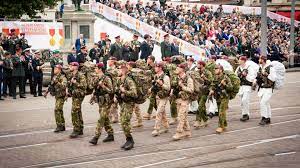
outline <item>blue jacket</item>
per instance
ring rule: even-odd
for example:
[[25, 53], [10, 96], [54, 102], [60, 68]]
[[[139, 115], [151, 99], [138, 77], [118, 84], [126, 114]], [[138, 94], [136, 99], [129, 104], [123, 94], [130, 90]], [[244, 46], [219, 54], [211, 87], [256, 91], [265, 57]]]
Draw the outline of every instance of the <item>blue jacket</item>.
[[[79, 52], [81, 47], [80, 41], [79, 37], [77, 40], [76, 38], [75, 47], [77, 52]], [[86, 45], [86, 41], [87, 40], [83, 39], [83, 44]]]

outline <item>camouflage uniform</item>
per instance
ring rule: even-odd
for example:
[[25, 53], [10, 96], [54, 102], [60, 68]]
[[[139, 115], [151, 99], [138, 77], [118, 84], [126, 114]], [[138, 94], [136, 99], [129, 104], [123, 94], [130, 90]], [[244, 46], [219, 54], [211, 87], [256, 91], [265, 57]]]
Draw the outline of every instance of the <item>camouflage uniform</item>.
[[[171, 87], [173, 90], [175, 86], [176, 88], [177, 86], [178, 80], [178, 76], [175, 74], [174, 73], [176, 69], [177, 66], [175, 64], [171, 63], [166, 65], [166, 72], [167, 70], [169, 77], [170, 75]], [[171, 117], [176, 120], [178, 115], [177, 108], [176, 99], [174, 97], [170, 97], [169, 102], [170, 100], [170, 105]]]
[[[221, 75], [216, 75], [215, 78], [212, 83], [210, 90], [213, 90], [215, 95], [218, 107], [219, 115], [219, 128], [221, 128], [223, 129], [227, 127], [226, 112], [228, 108], [229, 99], [229, 95], [227, 94], [227, 90], [229, 90], [232, 88], [232, 84], [230, 79], [227, 75], [223, 74]], [[226, 85], [224, 87], [221, 83], [222, 79], [226, 81]]]
[[60, 73], [57, 76], [56, 74], [52, 80], [54, 85], [55, 94], [54, 92], [54, 94], [56, 102], [55, 103], [55, 111], [54, 109], [56, 123], [57, 127], [63, 127], [65, 126], [65, 122], [63, 112], [63, 107], [65, 100], [66, 94], [67, 80], [65, 76]]
[[[214, 115], [215, 115], [216, 112], [218, 112], [218, 108], [217, 106], [216, 99], [213, 97], [211, 97], [208, 101], [209, 105], [208, 112]], [[205, 67], [207, 70], [211, 72], [213, 79], [215, 75], [214, 76], [215, 66], [216, 66], [215, 62], [208, 62]]]
[[157, 136], [159, 133], [161, 123], [167, 131], [169, 127], [169, 125], [166, 114], [166, 108], [165, 110], [166, 105], [170, 92], [171, 87], [170, 84], [170, 80], [168, 76], [163, 73], [164, 74], [158, 75], [156, 75], [154, 79], [155, 81], [159, 79], [163, 81], [163, 85], [162, 86], [158, 86], [158, 91], [156, 95], [157, 103], [158, 107], [157, 111], [155, 124], [154, 129], [154, 130], [152, 133], [153, 136]]
[[[110, 109], [112, 102], [113, 104], [113, 99], [114, 89], [112, 81], [108, 76], [104, 75], [98, 79], [96, 85], [95, 83], [95, 88], [94, 97], [95, 95], [98, 102], [100, 118], [99, 119], [97, 123], [96, 132], [95, 130], [95, 135], [98, 139], [100, 137], [103, 126], [105, 130], [108, 134], [113, 134], [113, 129], [110, 122], [109, 117]], [[102, 81], [105, 86], [104, 88], [99, 88], [98, 85]]]
[[121, 97], [120, 101], [118, 100], [120, 104], [121, 112], [120, 110], [121, 125], [124, 133], [126, 137], [131, 137], [131, 127], [130, 122], [135, 104], [134, 99], [137, 98], [137, 87], [135, 83], [132, 78], [127, 75], [124, 80], [125, 81], [120, 81], [119, 86], [123, 86], [125, 89], [125, 93], [121, 93]]
[[81, 107], [83, 101], [86, 93], [87, 84], [85, 75], [80, 72], [77, 72], [75, 75], [71, 74], [67, 77], [69, 77], [68, 81], [72, 81], [70, 80], [73, 78], [75, 78], [77, 82], [76, 83], [72, 83], [70, 82], [68, 85], [68, 90], [72, 97], [72, 110], [71, 114], [72, 118], [73, 130], [75, 132], [82, 133], [83, 129], [83, 121]]
[[54, 73], [53, 75], [54, 71], [54, 67], [59, 64], [62, 65], [63, 65], [63, 59], [58, 57], [54, 57], [50, 58], [50, 65], [52, 69], [51, 74], [51, 78], [52, 80]]
[[207, 79], [204, 79], [202, 78], [204, 82], [203, 87], [201, 90], [201, 96], [199, 98], [199, 102], [198, 100], [199, 105], [198, 110], [196, 114], [196, 121], [202, 122], [207, 122], [208, 118], [207, 119], [206, 105], [207, 97], [208, 99], [209, 90], [208, 90], [212, 81], [213, 81], [213, 77], [210, 71], [206, 69], [205, 68], [203, 72], [202, 73], [200, 69], [201, 76], [202, 75]]
[[185, 87], [180, 88], [179, 91], [178, 98], [177, 96], [176, 101], [178, 112], [178, 120], [179, 120], [177, 128], [176, 133], [173, 137], [174, 140], [177, 140], [182, 138], [186, 136], [189, 137], [191, 137], [191, 132], [189, 122], [187, 117], [188, 111], [188, 107], [190, 102], [191, 102], [190, 98], [192, 94], [194, 91], [193, 79], [192, 78], [185, 75], [183, 79], [178, 79], [181, 80], [184, 86]]
[[[151, 93], [149, 97], [149, 103], [150, 101], [147, 112], [150, 116], [152, 113], [154, 108], [157, 109], [157, 105], [155, 95]], [[155, 67], [149, 66], [148, 67], [148, 68], [151, 72], [152, 70], [152, 78], [154, 78], [154, 73], [155, 75], [154, 68]]]
[[[119, 102], [115, 101], [111, 104], [109, 116], [110, 120], [114, 123], [118, 122], [119, 118], [118, 109], [118, 103]], [[118, 69], [115, 67], [111, 67], [113, 68], [107, 69], [106, 74], [110, 76], [112, 78], [112, 82], [115, 89], [116, 85], [116, 84], [118, 80]]]

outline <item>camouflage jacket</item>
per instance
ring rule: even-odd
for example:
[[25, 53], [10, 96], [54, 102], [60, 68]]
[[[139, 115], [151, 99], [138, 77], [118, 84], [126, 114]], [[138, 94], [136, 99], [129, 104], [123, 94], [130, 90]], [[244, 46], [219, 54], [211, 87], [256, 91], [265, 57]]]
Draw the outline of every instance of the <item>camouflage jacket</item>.
[[[217, 99], [222, 98], [220, 99], [225, 98], [229, 98], [229, 96], [227, 92], [227, 90], [231, 90], [232, 88], [233, 87], [230, 79], [227, 75], [223, 74], [221, 75], [216, 76], [218, 75], [216, 75], [211, 85], [210, 90], [214, 91], [214, 95], [216, 98]], [[222, 85], [221, 82], [223, 80], [225, 80], [226, 85]]]
[[62, 58], [55, 57], [51, 57], [53, 58], [50, 58], [50, 63], [52, 69], [53, 67], [54, 69], [55, 65], [61, 64], [59, 65], [63, 65], [63, 61]]
[[[112, 81], [112, 80], [109, 76], [103, 75], [101, 77], [97, 76], [95, 81], [96, 81], [94, 85], [94, 96], [96, 96], [97, 100], [97, 101], [99, 104], [100, 105], [107, 104], [111, 104], [113, 101], [114, 91], [114, 87]], [[99, 84], [102, 82], [103, 83], [105, 87], [101, 87]]]
[[[75, 97], [80, 98], [85, 97], [87, 85], [86, 79], [85, 75], [80, 72], [78, 72], [74, 75], [71, 73], [69, 74], [68, 79], [68, 90], [72, 97]], [[74, 83], [72, 83], [71, 80], [73, 78], [77, 81]]]
[[193, 79], [187, 75], [186, 75], [182, 78], [178, 77], [178, 84], [179, 86], [179, 81], [181, 81], [182, 82], [184, 86], [182, 87], [178, 86], [180, 87], [179, 92], [179, 97], [177, 98], [180, 98], [184, 100], [190, 100], [192, 93], [193, 95], [194, 89]]
[[[260, 88], [273, 88], [275, 83], [276, 82], [274, 82], [268, 78], [268, 77], [271, 72], [270, 73], [271, 69], [271, 65], [267, 66], [263, 68], [260, 66], [259, 70], [257, 74], [257, 82]], [[267, 73], [264, 76], [263, 72]]]
[[54, 96], [57, 98], [61, 98], [66, 96], [67, 80], [67, 79], [63, 74], [59, 73], [58, 75], [54, 75], [54, 76], [52, 80], [54, 84], [54, 91], [55, 89]]
[[[126, 75], [125, 79], [122, 81], [123, 80], [119, 80], [118, 85], [119, 85], [118, 89], [119, 90], [115, 92], [118, 92], [120, 94], [122, 101], [130, 103], [135, 101], [133, 100], [138, 97], [137, 92], [137, 87], [135, 83], [132, 78], [127, 75]], [[121, 92], [120, 89], [121, 85], [122, 86], [125, 88], [125, 92]]]
[[[155, 75], [154, 78], [155, 85], [157, 86], [158, 90], [157, 94], [156, 95], [160, 98], [165, 98], [169, 96], [171, 87], [170, 80], [170, 78], [166, 75], [164, 73], [160, 75]], [[163, 85], [161, 86], [155, 82], [157, 81], [155, 80], [161, 80], [163, 81]]]
[[204, 81], [202, 89], [202, 93], [204, 94], [208, 94], [209, 90], [210, 87], [214, 79], [212, 74], [209, 70], [205, 69], [204, 70], [204, 71], [199, 70], [201, 77], [203, 80]]

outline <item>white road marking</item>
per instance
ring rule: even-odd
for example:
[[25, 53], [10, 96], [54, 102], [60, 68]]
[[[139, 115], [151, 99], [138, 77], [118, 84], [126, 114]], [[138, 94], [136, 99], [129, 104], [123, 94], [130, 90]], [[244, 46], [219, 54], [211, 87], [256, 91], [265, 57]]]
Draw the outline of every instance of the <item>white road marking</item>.
[[285, 153], [280, 153], [274, 155], [276, 156], [281, 156], [286, 155], [295, 154], [297, 152], [283, 152]]
[[144, 166], [133, 167], [136, 168], [142, 168], [152, 166], [158, 165], [171, 162], [182, 160], [186, 159], [188, 157], [183, 157], [181, 158], [170, 160], [163, 161], [151, 164], [143, 165]]
[[288, 136], [276, 138], [266, 139], [258, 141], [254, 143], [243, 145], [235, 147], [238, 148], [236, 149], [243, 148], [256, 145], [261, 144], [272, 142], [277, 141], [288, 139], [293, 139], [299, 137], [299, 135], [297, 134], [289, 136]]
[[1, 148], [0, 151], [4, 151], [11, 150], [19, 149], [31, 147], [40, 146], [46, 145], [49, 143], [42, 143], [38, 144], [34, 144], [30, 145], [19, 146], [7, 148]]
[[296, 81], [292, 82], [286, 82], [286, 84], [291, 84], [300, 83], [300, 81]]
[[19, 112], [26, 111], [39, 110], [44, 109], [42, 110], [47, 109], [52, 109], [54, 108], [46, 107], [39, 107], [41, 108], [36, 108], [26, 109], [22, 109], [10, 111], [9, 110], [3, 111], [1, 109], [0, 113], [4, 113]]

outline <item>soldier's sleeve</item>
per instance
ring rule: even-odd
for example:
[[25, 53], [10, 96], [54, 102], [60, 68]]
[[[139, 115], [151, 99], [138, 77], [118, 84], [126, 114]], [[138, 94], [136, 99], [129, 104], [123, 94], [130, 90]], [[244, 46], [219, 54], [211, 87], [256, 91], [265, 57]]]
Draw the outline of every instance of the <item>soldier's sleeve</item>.
[[165, 56], [165, 50], [164, 46], [165, 48], [164, 42], [161, 42], [161, 50], [162, 58], [166, 57]]
[[129, 97], [137, 97], [138, 96], [137, 93], [137, 87], [135, 83], [132, 79], [127, 79], [127, 83], [129, 87], [129, 90], [126, 90], [124, 94]]
[[163, 89], [169, 91], [171, 89], [170, 78], [166, 75], [165, 75], [163, 80], [164, 84], [162, 86]]
[[194, 91], [194, 86], [192, 78], [189, 77], [187, 82], [187, 86], [182, 87], [182, 90], [189, 93], [193, 93]]
[[105, 92], [109, 93], [107, 94], [112, 94], [114, 89], [113, 87], [112, 80], [108, 77], [105, 78], [106, 82], [105, 80], [106, 84], [105, 86], [107, 87], [103, 88]]
[[226, 80], [226, 86], [225, 86], [227, 91], [227, 89], [230, 90], [233, 88], [233, 87], [232, 83], [229, 77], [227, 76], [225, 76]]
[[210, 85], [212, 83], [214, 79], [212, 73], [209, 71], [208, 70], [206, 74], [208, 75], [206, 76], [207, 78]]
[[85, 75], [81, 74], [80, 76], [79, 74], [79, 79], [80, 77], [79, 82], [77, 81], [74, 85], [75, 87], [83, 91], [84, 90], [86, 90], [87, 86], [86, 78]]

